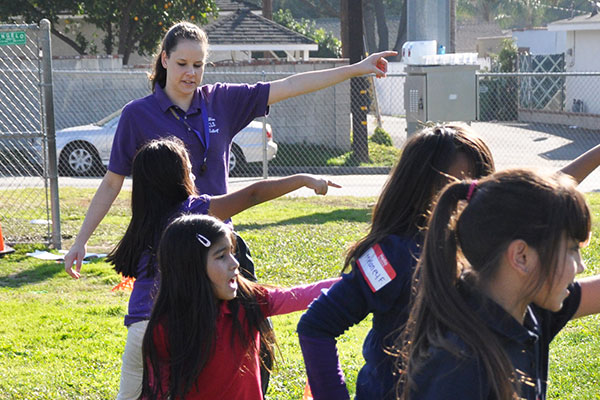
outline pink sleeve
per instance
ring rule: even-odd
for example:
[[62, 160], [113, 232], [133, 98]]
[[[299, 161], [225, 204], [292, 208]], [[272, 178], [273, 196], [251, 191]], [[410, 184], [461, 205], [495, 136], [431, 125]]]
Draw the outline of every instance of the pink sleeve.
[[267, 288], [268, 307], [267, 316], [285, 314], [306, 309], [310, 303], [320, 295], [322, 289], [328, 289], [342, 278], [338, 277], [303, 285], [287, 288]]

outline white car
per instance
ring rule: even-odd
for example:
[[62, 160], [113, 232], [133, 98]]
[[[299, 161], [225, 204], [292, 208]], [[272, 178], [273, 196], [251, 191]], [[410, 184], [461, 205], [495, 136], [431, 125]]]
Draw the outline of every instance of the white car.
[[[56, 132], [56, 144], [59, 174], [74, 176], [99, 176], [103, 175], [108, 164], [114, 135], [121, 115], [121, 109], [95, 123], [62, 129]], [[248, 163], [262, 162], [263, 158], [262, 145], [262, 122], [253, 121], [235, 136], [231, 147], [229, 164], [230, 170], [230, 175], [238, 175], [248, 171]], [[273, 159], [277, 152], [277, 145], [273, 140], [271, 125], [266, 124], [267, 148], [267, 160]]]

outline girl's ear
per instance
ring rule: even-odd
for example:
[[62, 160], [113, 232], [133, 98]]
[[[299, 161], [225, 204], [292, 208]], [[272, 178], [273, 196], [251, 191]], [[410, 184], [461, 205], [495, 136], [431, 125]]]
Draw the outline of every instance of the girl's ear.
[[165, 51], [163, 49], [161, 52], [161, 63], [164, 68], [167, 69], [167, 56]]
[[516, 239], [510, 243], [507, 249], [507, 258], [511, 268], [521, 275], [528, 275], [535, 270], [539, 260], [538, 252], [521, 239]]

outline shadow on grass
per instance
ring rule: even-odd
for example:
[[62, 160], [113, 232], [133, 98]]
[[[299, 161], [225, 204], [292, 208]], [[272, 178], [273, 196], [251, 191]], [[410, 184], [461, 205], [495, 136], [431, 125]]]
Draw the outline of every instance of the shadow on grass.
[[18, 272], [0, 276], [0, 287], [18, 288], [24, 286], [41, 282], [49, 279], [64, 271], [64, 267], [63, 263], [47, 262]]
[[371, 218], [371, 209], [358, 208], [354, 209], [350, 209], [336, 210], [328, 212], [321, 212], [287, 219], [275, 222], [265, 223], [244, 223], [246, 224], [236, 223], [235, 226], [236, 230], [239, 231], [247, 229], [258, 229], [267, 228], [273, 226], [284, 226], [291, 225], [312, 224], [316, 225], [331, 222], [370, 222]]

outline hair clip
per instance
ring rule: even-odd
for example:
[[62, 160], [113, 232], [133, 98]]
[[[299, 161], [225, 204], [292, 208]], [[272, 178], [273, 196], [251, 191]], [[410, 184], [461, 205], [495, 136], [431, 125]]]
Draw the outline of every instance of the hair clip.
[[469, 203], [475, 191], [476, 187], [478, 183], [478, 180], [472, 180], [470, 184], [466, 198], [466, 201]]
[[211, 241], [201, 234], [197, 232], [196, 236], [197, 240], [203, 245], [208, 248], [209, 247], [211, 246]]

